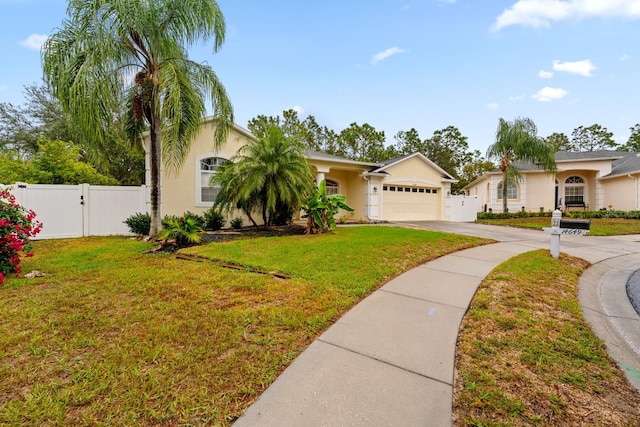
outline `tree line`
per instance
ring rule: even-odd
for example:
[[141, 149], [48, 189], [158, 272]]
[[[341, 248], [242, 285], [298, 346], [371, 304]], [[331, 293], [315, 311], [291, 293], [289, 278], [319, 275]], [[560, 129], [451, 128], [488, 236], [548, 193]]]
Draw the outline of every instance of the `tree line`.
[[[63, 112], [59, 102], [52, 96], [45, 85], [33, 84], [25, 87], [25, 104], [19, 107], [9, 103], [0, 103], [0, 180], [8, 183], [20, 181], [32, 183], [75, 184], [84, 182], [106, 185], [139, 185], [144, 183], [144, 150], [140, 144], [132, 144], [122, 128], [121, 115], [114, 109], [110, 132], [103, 144], [96, 144], [91, 135], [79, 132]], [[495, 168], [494, 163], [486, 159], [480, 151], [469, 149], [468, 139], [453, 125], [437, 130], [428, 138], [422, 138], [415, 128], [396, 132], [393, 144], [388, 144], [384, 131], [379, 131], [369, 124], [352, 123], [346, 128], [339, 132], [318, 123], [313, 115], [301, 119], [295, 110], [284, 110], [281, 117], [260, 115], [250, 120], [247, 125], [248, 130], [259, 139], [265, 136], [266, 129], [272, 126], [280, 128], [285, 136], [299, 138], [308, 149], [363, 162], [380, 162], [419, 152], [460, 181], [451, 188], [456, 192], [483, 174]], [[541, 139], [552, 147], [554, 151], [569, 151], [573, 152], [605, 150], [640, 152], [640, 124], [633, 125], [627, 144], [616, 144], [612, 133], [598, 123], [587, 127], [579, 126], [572, 133], [570, 137], [563, 133], [554, 133]]]
[[122, 129], [121, 112], [118, 108], [113, 108], [109, 117], [111, 121], [107, 126], [109, 130], [108, 138], [100, 145], [93, 140], [93, 134], [81, 131], [73, 126], [69, 116], [63, 112], [60, 102], [52, 96], [46, 85], [31, 84], [25, 87], [25, 103], [19, 107], [9, 103], [0, 103], [0, 183], [7, 184], [17, 182], [48, 184], [73, 184], [86, 183], [98, 185], [141, 185], [144, 181], [144, 151], [142, 146], [131, 142], [125, 135]]
[[[91, 134], [84, 134], [73, 128], [57, 100], [53, 98], [45, 85], [33, 84], [25, 87], [25, 104], [19, 107], [9, 103], [0, 103], [0, 176], [4, 182], [24, 181], [34, 183], [75, 184], [82, 182], [101, 184], [139, 185], [144, 183], [144, 152], [140, 144], [132, 144], [123, 131], [118, 110], [114, 110], [110, 133], [103, 144], [96, 144]], [[417, 152], [421, 153], [459, 180], [454, 190], [461, 188], [495, 166], [478, 150], [470, 150], [467, 138], [453, 125], [434, 131], [431, 137], [423, 139], [415, 128], [397, 132], [389, 146], [384, 131], [378, 131], [368, 123], [360, 124], [354, 122], [339, 132], [322, 125], [311, 115], [301, 119], [295, 110], [284, 110], [281, 116], [258, 116], [248, 121], [247, 129], [259, 139], [270, 125], [279, 127], [286, 136], [300, 137], [308, 149], [363, 162], [380, 162]], [[612, 132], [598, 124], [574, 128], [570, 137], [563, 133], [554, 133], [542, 139], [553, 147], [553, 151], [568, 151], [575, 152], [609, 150], [640, 152], [640, 123], [630, 128], [631, 133], [626, 144], [615, 143]]]

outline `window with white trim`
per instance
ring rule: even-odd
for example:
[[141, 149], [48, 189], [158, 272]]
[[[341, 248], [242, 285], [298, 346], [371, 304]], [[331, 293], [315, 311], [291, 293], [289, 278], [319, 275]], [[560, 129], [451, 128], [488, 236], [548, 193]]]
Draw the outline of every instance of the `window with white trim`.
[[565, 181], [565, 196], [573, 199], [574, 201], [577, 200], [583, 201], [584, 193], [585, 183], [584, 179], [578, 176], [569, 176]]
[[[516, 184], [512, 182], [508, 182], [507, 187], [507, 199], [517, 199], [518, 197], [518, 191], [517, 186]], [[503, 182], [498, 183], [497, 192], [497, 196], [498, 200], [502, 200], [503, 198]]]
[[210, 179], [214, 176], [221, 165], [227, 161], [226, 159], [217, 157], [208, 157], [200, 160], [200, 171], [199, 194], [198, 202], [203, 203], [213, 203], [219, 191], [219, 187], [210, 185]]
[[339, 194], [339, 192], [338, 183], [334, 181], [330, 180], [326, 180], [325, 192], [327, 196]]

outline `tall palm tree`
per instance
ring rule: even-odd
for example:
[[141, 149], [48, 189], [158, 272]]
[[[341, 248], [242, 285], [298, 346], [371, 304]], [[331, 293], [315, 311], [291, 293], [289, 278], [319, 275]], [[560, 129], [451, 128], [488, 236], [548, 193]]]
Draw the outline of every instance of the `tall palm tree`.
[[518, 117], [511, 122], [500, 118], [496, 134], [496, 141], [487, 149], [487, 158], [499, 161], [499, 167], [502, 173], [502, 188], [503, 212], [507, 212], [507, 185], [521, 179], [521, 174], [518, 168], [513, 165], [513, 161], [523, 161], [533, 163], [537, 165], [547, 172], [552, 173], [556, 171], [555, 154], [552, 146], [537, 136], [537, 128], [534, 122], [528, 118]]
[[298, 138], [285, 136], [281, 128], [270, 124], [259, 139], [253, 140], [239, 149], [237, 154], [219, 170], [212, 180], [212, 184], [220, 188], [215, 204], [226, 211], [238, 208], [242, 209], [253, 223], [256, 224], [251, 215], [252, 210], [260, 209], [265, 226], [274, 223], [280, 215], [300, 209], [311, 189], [313, 178], [311, 168], [306, 159], [304, 142]]
[[126, 116], [124, 121], [127, 133], [132, 141], [139, 142], [143, 131], [148, 129], [150, 134], [151, 202], [151, 235], [157, 235], [161, 222], [159, 205], [161, 199], [160, 178], [162, 161], [169, 171], [176, 171], [181, 167], [200, 124], [206, 113], [205, 96], [211, 99], [214, 115], [218, 119], [214, 143], [215, 148], [221, 146], [233, 121], [233, 110], [223, 85], [209, 65], [197, 63], [189, 59], [186, 49], [198, 41], [213, 38], [213, 52], [217, 51], [224, 40], [226, 22], [215, 0], [68, 0], [68, 20], [47, 41], [43, 48], [43, 64], [45, 79], [53, 94], [81, 131], [92, 134], [97, 144], [104, 143], [112, 109], [120, 94], [126, 93]]

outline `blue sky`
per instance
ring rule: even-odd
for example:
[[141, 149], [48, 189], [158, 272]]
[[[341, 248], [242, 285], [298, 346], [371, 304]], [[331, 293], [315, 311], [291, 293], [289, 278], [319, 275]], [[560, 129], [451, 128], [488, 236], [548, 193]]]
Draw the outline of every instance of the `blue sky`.
[[[220, 52], [214, 55], [210, 46], [200, 45], [190, 50], [192, 58], [210, 63], [225, 85], [235, 109], [236, 122], [243, 127], [256, 115], [276, 115], [289, 108], [296, 108], [302, 118], [312, 114], [319, 123], [339, 132], [353, 122], [367, 123], [384, 132], [389, 144], [397, 132], [416, 128], [423, 140], [435, 131], [453, 124], [469, 139], [470, 148], [484, 152], [493, 141], [499, 118], [531, 117], [538, 126], [540, 137], [563, 131], [569, 137], [574, 128], [598, 123], [612, 131], [617, 142], [626, 142], [632, 125], [640, 122], [640, 0], [349, 0], [268, 0], [218, 0], [227, 22], [227, 38]], [[66, 15], [66, 0], [0, 0], [0, 47], [4, 60], [0, 72], [0, 102], [23, 103], [23, 86], [39, 82], [42, 76], [39, 47], [43, 40], [61, 24]]]

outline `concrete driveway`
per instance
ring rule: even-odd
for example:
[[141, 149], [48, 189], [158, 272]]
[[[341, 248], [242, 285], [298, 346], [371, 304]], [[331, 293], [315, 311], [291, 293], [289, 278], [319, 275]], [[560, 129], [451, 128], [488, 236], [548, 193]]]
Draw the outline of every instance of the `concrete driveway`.
[[[632, 304], [640, 305], [638, 301], [631, 301], [630, 296], [640, 297], [640, 234], [619, 236], [561, 236], [560, 251], [589, 261], [593, 265], [582, 274], [579, 284], [579, 298], [585, 319], [589, 322], [596, 335], [606, 343], [608, 353], [619, 365], [631, 383], [640, 391], [640, 317]], [[397, 223], [400, 225], [439, 231], [490, 238], [502, 242], [508, 242], [536, 246], [541, 243], [550, 248], [550, 236], [542, 231], [469, 223], [458, 223], [435, 221]]]

